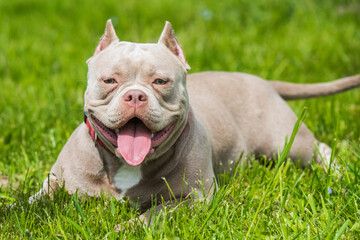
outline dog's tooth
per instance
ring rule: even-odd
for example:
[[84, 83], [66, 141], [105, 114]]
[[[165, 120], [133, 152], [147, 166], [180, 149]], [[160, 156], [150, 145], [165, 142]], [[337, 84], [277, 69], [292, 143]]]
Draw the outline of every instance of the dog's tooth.
[[151, 135], [151, 139], [154, 137], [154, 133], [152, 131]]
[[119, 133], [119, 129], [115, 129], [116, 134], [118, 137]]

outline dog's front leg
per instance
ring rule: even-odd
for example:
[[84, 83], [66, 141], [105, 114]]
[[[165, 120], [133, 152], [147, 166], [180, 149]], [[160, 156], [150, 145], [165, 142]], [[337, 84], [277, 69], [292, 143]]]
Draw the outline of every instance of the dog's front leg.
[[51, 199], [53, 196], [53, 194], [59, 185], [58, 182], [58, 180], [54, 174], [50, 172], [47, 178], [44, 180], [42, 188], [35, 194], [31, 196], [28, 200], [29, 203], [33, 203], [36, 200], [40, 198], [45, 195], [48, 195]]

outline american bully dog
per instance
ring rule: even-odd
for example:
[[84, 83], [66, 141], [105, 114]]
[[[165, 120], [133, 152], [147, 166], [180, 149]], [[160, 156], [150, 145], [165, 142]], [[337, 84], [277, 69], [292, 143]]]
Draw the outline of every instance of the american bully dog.
[[[59, 186], [65, 185], [66, 190], [71, 194], [77, 192], [82, 195], [97, 196], [103, 191], [118, 199], [126, 197], [145, 210], [151, 207], [152, 199], [163, 199], [167, 201], [171, 199], [169, 186], [176, 199], [197, 192], [198, 197], [203, 197], [203, 189], [211, 195], [216, 175], [232, 167], [240, 157], [264, 155], [271, 159], [284, 145], [286, 136], [290, 136], [297, 118], [284, 99], [297, 99], [323, 96], [337, 93], [360, 85], [360, 75], [345, 78], [328, 83], [312, 84], [296, 84], [264, 80], [258, 77], [243, 73], [205, 72], [186, 75], [190, 67], [168, 21], [157, 43], [143, 44], [119, 41], [110, 19], [106, 25], [105, 32], [97, 46], [93, 55], [88, 61], [87, 87], [84, 100], [85, 122], [80, 124], [66, 143], [42, 188], [31, 200], [38, 198], [41, 194], [49, 194]], [[327, 145], [316, 140], [312, 133], [306, 126], [302, 124], [294, 141], [288, 157], [304, 166], [308, 165], [313, 159], [321, 164], [319, 152], [328, 164], [332, 150]]]

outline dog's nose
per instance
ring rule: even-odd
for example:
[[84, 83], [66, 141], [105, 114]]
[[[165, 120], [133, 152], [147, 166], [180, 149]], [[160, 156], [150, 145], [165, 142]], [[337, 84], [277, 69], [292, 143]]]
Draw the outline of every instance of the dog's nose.
[[123, 97], [123, 101], [131, 107], [135, 107], [133, 108], [139, 107], [144, 104], [147, 103], [148, 99], [147, 95], [142, 91], [140, 90], [129, 90], [129, 91], [125, 93]]

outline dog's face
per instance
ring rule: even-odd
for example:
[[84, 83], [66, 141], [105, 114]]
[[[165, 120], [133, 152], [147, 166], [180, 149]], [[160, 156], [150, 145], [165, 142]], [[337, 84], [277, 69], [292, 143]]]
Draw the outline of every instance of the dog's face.
[[95, 130], [103, 141], [118, 157], [124, 159], [129, 165], [139, 165], [146, 159], [151, 159], [165, 152], [176, 140], [181, 133], [186, 122], [189, 107], [187, 94], [185, 86], [186, 73], [189, 68], [186, 62], [182, 51], [175, 38], [171, 25], [167, 23], [158, 43], [154, 44], [141, 44], [126, 42], [120, 42], [117, 37], [110, 21], [108, 21], [105, 33], [101, 39], [93, 57], [88, 60], [88, 83], [85, 95], [85, 110]]

